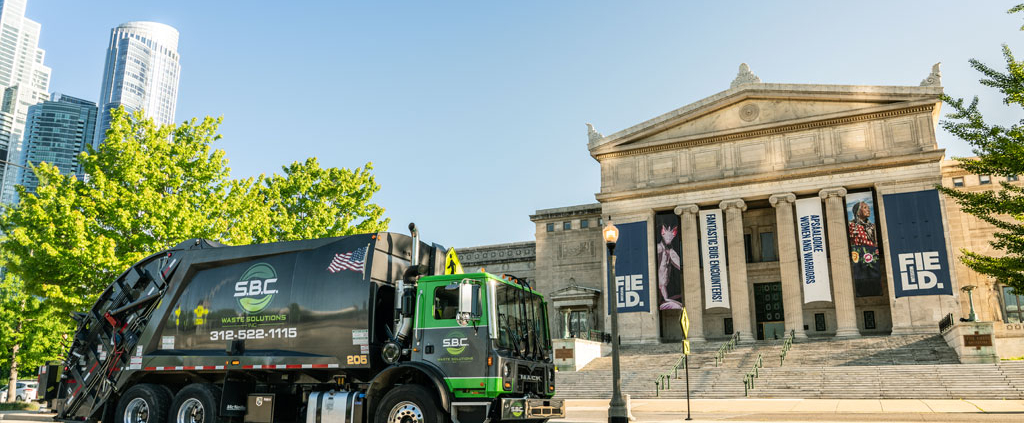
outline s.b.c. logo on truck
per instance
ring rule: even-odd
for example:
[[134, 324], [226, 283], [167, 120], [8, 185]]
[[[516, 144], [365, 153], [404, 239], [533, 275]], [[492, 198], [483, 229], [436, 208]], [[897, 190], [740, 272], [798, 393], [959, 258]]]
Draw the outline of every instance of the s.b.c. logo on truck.
[[274, 297], [278, 292], [274, 286], [278, 279], [275, 269], [270, 265], [266, 263], [258, 263], [246, 270], [234, 287], [235, 289], [234, 297], [237, 298], [239, 306], [247, 313], [257, 313], [265, 309], [272, 301]]
[[443, 346], [450, 355], [458, 355], [465, 351], [468, 342], [468, 338], [464, 337], [463, 333], [456, 331], [454, 332], [450, 332], [442, 341]]

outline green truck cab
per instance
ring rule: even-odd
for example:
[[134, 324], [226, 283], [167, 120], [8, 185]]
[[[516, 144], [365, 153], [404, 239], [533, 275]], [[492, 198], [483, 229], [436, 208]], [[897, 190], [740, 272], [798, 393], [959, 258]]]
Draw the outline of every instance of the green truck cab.
[[415, 317], [411, 360], [425, 363], [440, 370], [444, 375], [445, 383], [453, 398], [452, 403], [456, 414], [467, 413], [493, 415], [504, 420], [534, 418], [564, 417], [564, 407], [561, 400], [550, 400], [555, 393], [555, 368], [552, 360], [550, 336], [548, 330], [547, 305], [542, 295], [524, 283], [513, 278], [504, 279], [488, 273], [422, 277], [416, 289], [417, 311]]

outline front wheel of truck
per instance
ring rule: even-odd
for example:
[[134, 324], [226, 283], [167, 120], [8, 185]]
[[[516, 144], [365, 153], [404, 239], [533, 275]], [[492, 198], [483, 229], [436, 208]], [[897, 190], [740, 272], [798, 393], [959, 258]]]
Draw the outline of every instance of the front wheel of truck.
[[435, 396], [427, 389], [418, 385], [406, 384], [395, 388], [386, 394], [381, 401], [381, 404], [376, 413], [374, 421], [384, 423], [439, 423], [445, 421], [438, 406]]

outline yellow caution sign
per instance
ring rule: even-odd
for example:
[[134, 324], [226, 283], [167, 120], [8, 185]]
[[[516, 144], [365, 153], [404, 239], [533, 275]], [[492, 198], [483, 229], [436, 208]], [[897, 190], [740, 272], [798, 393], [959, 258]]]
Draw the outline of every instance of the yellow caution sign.
[[683, 351], [684, 355], [690, 355], [690, 344], [689, 340], [683, 340]]
[[455, 274], [460, 274], [464, 273], [463, 269], [454, 248], [449, 248], [446, 253], [445, 272], [446, 275]]
[[680, 322], [683, 334], [683, 340], [688, 339], [688, 332], [690, 323], [687, 312], [685, 307], [682, 308], [681, 318]]

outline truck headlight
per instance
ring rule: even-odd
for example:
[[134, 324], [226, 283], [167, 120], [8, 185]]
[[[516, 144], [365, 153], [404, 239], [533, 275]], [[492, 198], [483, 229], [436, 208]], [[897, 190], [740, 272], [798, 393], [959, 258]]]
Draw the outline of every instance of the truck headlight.
[[511, 364], [507, 362], [506, 362], [503, 367], [502, 374], [503, 378], [508, 378], [511, 374]]

